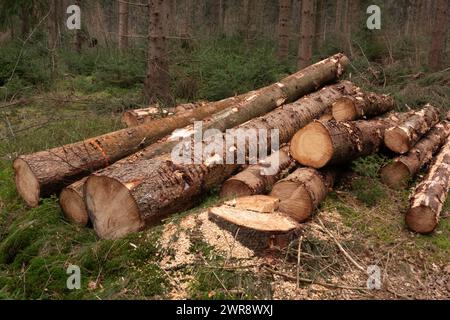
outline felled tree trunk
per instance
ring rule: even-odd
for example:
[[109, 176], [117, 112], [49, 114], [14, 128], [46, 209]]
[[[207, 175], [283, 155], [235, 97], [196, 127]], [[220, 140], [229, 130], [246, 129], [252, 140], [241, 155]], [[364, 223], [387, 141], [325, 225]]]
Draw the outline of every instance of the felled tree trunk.
[[[289, 147], [284, 147], [258, 163], [250, 166], [236, 175], [224, 182], [220, 192], [220, 197], [225, 198], [239, 197], [252, 195], [263, 194], [267, 193], [271, 189], [275, 182], [279, 180], [281, 176], [292, 169], [296, 166], [293, 159], [288, 155]], [[274, 172], [268, 172], [269, 168], [274, 168]]]
[[286, 214], [298, 222], [303, 222], [309, 218], [312, 213], [325, 198], [333, 184], [336, 174], [335, 169], [328, 169], [320, 171], [312, 168], [299, 168], [288, 176], [275, 184], [270, 195], [280, 199], [278, 207], [278, 211]]
[[348, 121], [363, 118], [369, 118], [380, 115], [393, 110], [394, 106], [394, 100], [388, 95], [372, 93], [363, 93], [361, 91], [359, 95], [343, 97], [334, 102], [332, 108], [332, 114], [334, 119], [338, 121]]
[[321, 168], [327, 165], [335, 165], [349, 162], [359, 157], [368, 155], [377, 152], [382, 144], [385, 129], [401, 120], [399, 116], [392, 116], [384, 119], [342, 122], [334, 121], [315, 121], [297, 132], [292, 139], [290, 145], [290, 150], [291, 156], [301, 164], [305, 166], [316, 168]]
[[450, 133], [450, 124], [448, 121], [444, 121], [438, 124], [425, 135], [407, 154], [397, 157], [390, 163], [383, 167], [380, 173], [382, 182], [391, 187], [398, 189], [406, 187], [411, 180], [424, 165], [428, 163], [446, 140]]
[[64, 215], [68, 221], [69, 221], [82, 226], [87, 226], [89, 219], [84, 199], [84, 185], [88, 177], [82, 179], [75, 182], [69, 186], [64, 188], [61, 192], [59, 199], [60, 205]]
[[[226, 137], [222, 135], [214, 136], [212, 145], [216, 146], [214, 154], [207, 154], [200, 159], [193, 157], [185, 164], [177, 164], [172, 161], [170, 156], [166, 155], [151, 159], [138, 161], [118, 167], [104, 175], [91, 176], [86, 183], [85, 192], [87, 208], [97, 234], [103, 238], [117, 238], [149, 226], [169, 214], [193, 207], [200, 200], [203, 193], [220, 184], [242, 165], [236, 163], [232, 164], [214, 163], [218, 159], [228, 159], [228, 151], [232, 159], [236, 159], [239, 151], [248, 155], [250, 146], [247, 142], [245, 150], [241, 150], [235, 145], [231, 146], [227, 144]], [[264, 129], [268, 131], [274, 129], [280, 129], [279, 138], [281, 144], [287, 142], [297, 130], [319, 115], [329, 107], [336, 96], [348, 91], [343, 84], [324, 88], [291, 104], [285, 105], [259, 118], [253, 119], [234, 129]], [[252, 142], [252, 146], [259, 146], [264, 142], [270, 145], [267, 137], [256, 136], [257, 140]], [[194, 141], [189, 140], [185, 142], [186, 150], [191, 150]], [[203, 141], [203, 147], [210, 147]]]
[[406, 224], [413, 231], [424, 234], [430, 233], [436, 228], [443, 205], [446, 200], [450, 186], [450, 139], [447, 137], [447, 141], [437, 156], [427, 175], [423, 180], [416, 188], [410, 200], [410, 207], [405, 217]]
[[439, 110], [427, 103], [422, 110], [420, 110], [403, 122], [386, 130], [384, 141], [387, 147], [394, 152], [401, 154], [405, 153], [411, 149], [419, 139], [433, 127], [439, 120]]
[[31, 206], [36, 206], [40, 198], [60, 191], [62, 187], [66, 186], [96, 170], [107, 166], [155, 142], [162, 137], [176, 129], [187, 125], [196, 120], [200, 120], [227, 107], [230, 119], [241, 119], [245, 121], [268, 112], [288, 101], [292, 101], [306, 94], [315, 90], [321, 85], [337, 79], [343, 72], [348, 63], [348, 59], [343, 54], [338, 54], [308, 67], [274, 84], [255, 91], [249, 97], [228, 107], [220, 102], [209, 104], [181, 114], [177, 116], [156, 120], [150, 123], [135, 127], [121, 130], [68, 145], [28, 155], [19, 156], [14, 162], [16, 186], [21, 197]]

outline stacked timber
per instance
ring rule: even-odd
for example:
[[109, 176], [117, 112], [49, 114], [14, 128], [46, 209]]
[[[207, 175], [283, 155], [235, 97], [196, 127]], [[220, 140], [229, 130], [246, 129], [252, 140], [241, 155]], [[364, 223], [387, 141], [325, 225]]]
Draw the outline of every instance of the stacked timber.
[[18, 192], [29, 206], [37, 206], [40, 198], [58, 192], [64, 187], [88, 175], [96, 170], [106, 167], [119, 160], [157, 141], [175, 130], [224, 110], [228, 111], [230, 119], [242, 119], [246, 121], [275, 109], [284, 103], [294, 101], [306, 94], [314, 91], [324, 84], [334, 81], [340, 77], [348, 64], [348, 58], [341, 54], [337, 54], [327, 59], [323, 60], [281, 80], [274, 84], [249, 93], [245, 95], [230, 98], [216, 102], [208, 103], [203, 106], [166, 118], [154, 120], [148, 123], [130, 128], [124, 129], [75, 143], [27, 155], [20, 156], [14, 161], [15, 179]]

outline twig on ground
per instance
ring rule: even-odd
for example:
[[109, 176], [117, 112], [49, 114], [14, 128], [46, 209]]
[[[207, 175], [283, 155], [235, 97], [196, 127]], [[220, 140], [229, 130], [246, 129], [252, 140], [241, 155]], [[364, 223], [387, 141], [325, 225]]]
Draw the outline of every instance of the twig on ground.
[[300, 271], [301, 253], [301, 247], [303, 239], [303, 235], [302, 234], [299, 238], [298, 250], [297, 255], [297, 288], [299, 288], [300, 280], [299, 281], [300, 275]]

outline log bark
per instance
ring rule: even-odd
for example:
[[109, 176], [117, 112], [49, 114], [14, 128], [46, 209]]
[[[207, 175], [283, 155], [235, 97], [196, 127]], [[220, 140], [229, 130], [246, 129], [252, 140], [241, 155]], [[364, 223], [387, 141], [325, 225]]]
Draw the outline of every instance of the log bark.
[[[242, 165], [236, 163], [232, 164], [214, 163], [212, 159], [228, 159], [227, 155], [218, 152], [230, 152], [233, 159], [237, 158], [237, 147], [227, 145], [226, 136], [220, 135], [213, 140], [219, 147], [213, 155], [207, 155], [201, 163], [195, 165], [194, 158], [191, 163], [181, 164], [174, 163], [170, 155], [164, 155], [151, 159], [144, 159], [121, 166], [114, 165], [114, 170], [108, 170], [107, 174], [101, 174], [89, 177], [85, 187], [85, 193], [87, 208], [97, 234], [103, 238], [117, 238], [152, 225], [169, 214], [188, 209], [192, 207], [201, 200], [201, 195], [205, 192], [220, 184]], [[261, 117], [251, 120], [234, 129], [264, 129], [268, 131], [275, 128], [280, 128], [279, 139], [281, 143], [287, 142], [297, 130], [319, 115], [329, 107], [336, 96], [340, 94], [336, 89], [347, 91], [341, 84], [328, 87], [303, 98], [294, 103], [286, 105]], [[258, 140], [251, 143], [257, 146], [264, 142], [270, 145], [269, 141]], [[189, 140], [185, 144], [190, 151], [194, 143]], [[245, 148], [245, 155], [251, 146], [247, 144]]]
[[315, 121], [297, 132], [292, 139], [290, 145], [290, 152], [292, 157], [302, 165], [317, 168], [321, 168], [327, 165], [335, 165], [349, 162], [359, 157], [369, 155], [378, 151], [382, 145], [384, 133], [385, 129], [401, 120], [407, 115], [398, 116], [397, 115], [382, 119], [340, 122], [334, 120], [328, 121]]
[[338, 121], [349, 121], [364, 118], [369, 118], [380, 115], [393, 110], [394, 106], [394, 100], [390, 96], [382, 94], [360, 92], [360, 95], [343, 97], [334, 102], [332, 108], [332, 114], [334, 119]]
[[450, 186], [450, 138], [447, 138], [446, 144], [442, 148], [436, 158], [428, 173], [421, 183], [416, 188], [410, 200], [410, 207], [405, 216], [405, 221], [408, 227], [413, 231], [424, 234], [431, 233], [436, 227], [439, 221], [439, 217], [447, 197]]
[[433, 156], [445, 142], [450, 133], [450, 122], [444, 121], [438, 124], [425, 135], [407, 154], [397, 157], [391, 162], [382, 168], [380, 174], [382, 182], [391, 187], [396, 189], [405, 188], [408, 184], [423, 166], [430, 162]]
[[310, 218], [313, 212], [325, 198], [333, 184], [337, 172], [333, 169], [318, 170], [311, 168], [299, 168], [288, 176], [275, 184], [270, 195], [280, 199], [278, 207], [278, 211], [284, 213], [299, 223], [303, 222]]
[[[123, 123], [130, 127], [136, 126], [153, 121], [153, 120], [167, 116], [175, 116], [179, 113], [194, 109], [200, 107], [205, 106], [208, 102], [201, 101], [194, 103], [187, 103], [176, 106], [175, 108], [171, 108], [162, 110], [156, 105], [152, 105], [146, 108], [129, 110], [124, 112], [121, 119]], [[236, 102], [236, 97], [231, 97], [220, 101], [221, 103], [229, 105], [229, 106]], [[239, 95], [239, 99], [244, 99], [251, 94], [250, 93]]]
[[348, 64], [348, 60], [343, 54], [337, 54], [289, 76], [274, 84], [255, 91], [250, 96], [243, 100], [235, 96], [236, 103], [230, 105], [221, 101], [209, 104], [183, 113], [177, 116], [155, 120], [150, 123], [131, 128], [121, 130], [68, 145], [32, 154], [19, 156], [14, 162], [16, 186], [19, 193], [29, 206], [38, 206], [39, 198], [58, 192], [64, 187], [96, 170], [107, 166], [153, 143], [176, 129], [187, 125], [196, 120], [201, 120], [219, 111], [227, 111], [230, 116], [222, 121], [228, 121], [234, 126], [236, 122], [240, 123], [269, 112], [287, 101], [293, 101], [306, 94], [315, 90], [320, 86], [339, 78]]
[[427, 103], [424, 108], [416, 112], [414, 116], [410, 117], [404, 121], [386, 130], [384, 141], [386, 146], [392, 151], [401, 154], [408, 152], [424, 134], [428, 132], [439, 120], [439, 110]]
[[[281, 176], [287, 173], [296, 167], [295, 162], [288, 154], [290, 148], [284, 147], [271, 155], [257, 164], [252, 165], [226, 181], [222, 186], [220, 193], [220, 198], [229, 198], [247, 196], [260, 194], [264, 194], [270, 191], [275, 182], [279, 180]], [[276, 172], [267, 175], [266, 169], [271, 167], [275, 169]]]

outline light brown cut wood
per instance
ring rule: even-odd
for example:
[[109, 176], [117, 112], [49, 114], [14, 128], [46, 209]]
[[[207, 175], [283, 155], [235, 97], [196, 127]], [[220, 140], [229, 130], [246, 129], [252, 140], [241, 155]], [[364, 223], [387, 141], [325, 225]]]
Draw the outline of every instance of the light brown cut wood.
[[293, 240], [297, 239], [300, 232], [300, 226], [293, 220], [283, 214], [278, 212], [268, 213], [263, 213], [230, 207], [224, 206], [209, 209], [209, 218], [216, 223], [222, 228], [231, 232], [239, 242], [257, 252], [275, 248], [286, 248]]
[[270, 195], [274, 197], [278, 197], [280, 200], [278, 211], [283, 212], [299, 223], [303, 222], [310, 218], [311, 214], [325, 198], [332, 186], [337, 172], [333, 169], [328, 169], [320, 171], [312, 168], [299, 168], [284, 179], [276, 183]]
[[[268, 192], [276, 181], [286, 172], [288, 172], [296, 166], [293, 159], [288, 154], [289, 147], [283, 147], [283, 148], [258, 163], [260, 164], [251, 165], [236, 175], [225, 181], [221, 188], [220, 195], [221, 198], [241, 197], [242, 196], [260, 194], [264, 194]], [[266, 170], [272, 167], [276, 171], [273, 173]]]
[[391, 127], [386, 130], [384, 140], [386, 146], [394, 152], [401, 154], [408, 152], [422, 136], [430, 130], [439, 120], [439, 110], [431, 105], [427, 103], [423, 108], [403, 122]]
[[439, 217], [447, 197], [450, 186], [450, 138], [447, 138], [446, 144], [442, 148], [430, 168], [429, 172], [419, 185], [415, 189], [410, 200], [410, 207], [405, 216], [405, 221], [408, 227], [413, 231], [424, 234], [431, 233], [436, 227], [439, 221]]
[[408, 184], [422, 167], [429, 162], [430, 162], [433, 156], [439, 149], [446, 140], [450, 133], [450, 123], [447, 121], [443, 121], [431, 129], [407, 154], [399, 156], [382, 168], [380, 174], [382, 182], [391, 187], [397, 189], [407, 187]]
[[86, 177], [78, 181], [63, 189], [60, 194], [59, 199], [60, 205], [64, 215], [69, 221], [82, 226], [86, 226], [89, 221], [88, 215], [84, 199], [84, 185], [88, 177]]
[[[198, 202], [205, 191], [217, 186], [241, 167], [241, 164], [224, 164], [211, 162], [215, 158], [226, 159], [223, 148], [218, 147], [215, 154], [202, 159], [201, 164], [193, 162], [198, 158], [190, 158], [192, 162], [184, 164], [176, 164], [171, 161], [170, 155], [149, 159], [141, 159], [137, 161], [119, 166], [115, 166], [105, 174], [97, 174], [89, 178], [86, 184], [85, 191], [86, 201], [89, 214], [93, 219], [94, 228], [99, 236], [111, 238], [123, 236], [115, 230], [127, 230], [126, 226], [118, 227], [116, 223], [111, 223], [115, 218], [110, 215], [108, 219], [104, 217], [105, 212], [113, 212], [111, 208], [101, 208], [110, 204], [100, 200], [99, 193], [107, 193], [106, 184], [94, 183], [89, 187], [90, 182], [105, 177], [115, 180], [126, 188], [130, 198], [129, 203], [136, 203], [143, 224], [148, 227], [169, 214], [190, 208]], [[328, 87], [304, 97], [293, 103], [285, 105], [259, 118], [255, 118], [233, 129], [245, 130], [252, 129], [279, 129], [280, 144], [287, 142], [298, 129], [323, 113], [331, 104], [335, 97], [341, 95], [349, 90], [353, 90], [354, 86], [345, 82]], [[213, 146], [227, 145], [225, 135], [215, 135]], [[236, 159], [238, 148], [227, 147], [228, 152]], [[127, 216], [127, 208], [121, 207], [117, 212], [123, 216]], [[193, 146], [193, 139], [187, 139], [182, 143], [186, 146]], [[244, 150], [247, 155], [249, 146], [247, 142]], [[251, 141], [258, 146], [262, 141]], [[102, 226], [96, 225], [95, 221], [101, 221]], [[94, 218], [98, 215], [102, 215], [101, 220]], [[111, 198], [115, 195], [110, 193]], [[201, 143], [206, 144], [206, 140]]]
[[264, 213], [270, 213], [275, 211], [278, 207], [279, 199], [277, 198], [265, 195], [254, 195], [250, 196], [239, 197], [234, 199], [230, 201], [225, 202], [225, 205], [237, 208], [238, 209], [242, 209], [246, 210], [259, 212]]
[[407, 118], [414, 116], [416, 114], [412, 112], [410, 113], [398, 114], [384, 118], [379, 119], [342, 122], [338, 121], [321, 121], [316, 120], [300, 130], [292, 137], [290, 144], [290, 153], [292, 157], [302, 165], [317, 168], [321, 168], [327, 165], [334, 165], [347, 163], [359, 157], [371, 154], [377, 152], [382, 145], [384, 133], [385, 129]]
[[349, 96], [343, 97], [334, 102], [332, 108], [332, 114], [334, 119], [338, 121], [348, 121], [363, 118], [369, 118], [380, 115], [393, 110], [394, 106], [394, 100], [388, 95], [372, 93], [365, 93], [361, 92], [360, 94], [353, 96]]
[[23, 169], [15, 171], [16, 175], [21, 175], [23, 171], [29, 175], [15, 178], [17, 182], [24, 182], [18, 189], [20, 196], [31, 206], [36, 206], [40, 198], [58, 192], [64, 187], [99, 169], [103, 168], [153, 143], [176, 129], [190, 124], [196, 120], [202, 120], [214, 113], [221, 112], [229, 112], [228, 118], [223, 120], [232, 123], [230, 127], [266, 113], [288, 101], [293, 101], [306, 94], [315, 90], [320, 86], [339, 78], [348, 64], [348, 60], [343, 54], [337, 54], [289, 76], [274, 84], [255, 91], [248, 97], [242, 100], [236, 97], [236, 103], [231, 105], [218, 102], [181, 113], [176, 116], [155, 120], [150, 123], [117, 131], [79, 142], [27, 155], [19, 156], [16, 161], [24, 162], [27, 166], [17, 164], [13, 167]]

